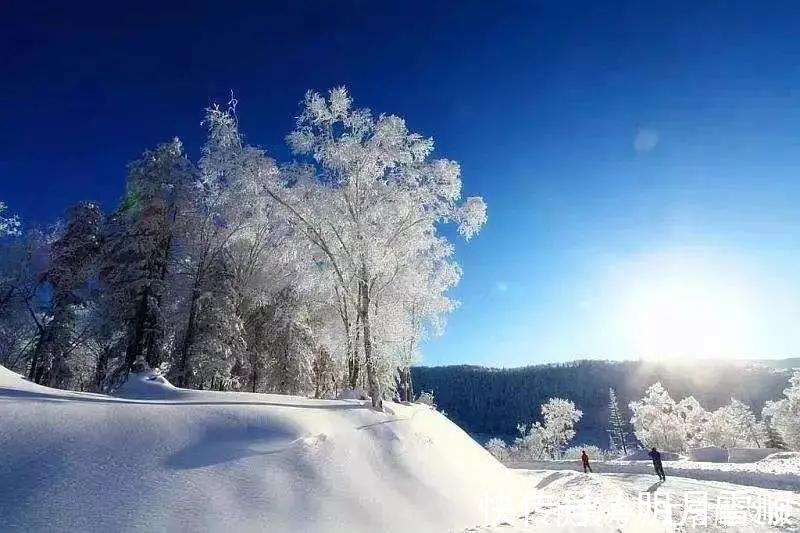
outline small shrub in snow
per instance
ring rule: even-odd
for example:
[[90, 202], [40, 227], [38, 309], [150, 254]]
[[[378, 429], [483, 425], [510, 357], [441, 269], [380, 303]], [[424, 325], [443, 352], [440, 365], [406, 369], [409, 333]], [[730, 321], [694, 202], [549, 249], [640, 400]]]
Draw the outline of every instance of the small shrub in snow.
[[539, 461], [553, 458], [548, 452], [547, 447], [544, 441], [544, 428], [538, 421], [529, 427], [522, 423], [517, 427], [519, 434], [510, 450], [510, 455], [513, 460], [520, 461]]
[[501, 461], [505, 461], [509, 459], [509, 450], [507, 445], [505, 441], [501, 439], [497, 438], [492, 438], [485, 444], [485, 448], [496, 458]]
[[561, 458], [565, 460], [580, 460], [582, 452], [585, 450], [591, 462], [592, 461], [606, 460], [606, 453], [598, 447], [594, 445], [588, 445], [586, 446], [573, 446], [565, 449], [561, 455]]
[[418, 396], [415, 401], [419, 404], [427, 405], [435, 409], [437, 408], [435, 401], [434, 395], [432, 391], [430, 392], [422, 391]]

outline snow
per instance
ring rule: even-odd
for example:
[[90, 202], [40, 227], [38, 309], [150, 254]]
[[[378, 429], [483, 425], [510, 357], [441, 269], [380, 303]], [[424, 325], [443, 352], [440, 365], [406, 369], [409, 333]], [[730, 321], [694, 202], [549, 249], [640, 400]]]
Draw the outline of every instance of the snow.
[[[701, 480], [726, 482], [772, 489], [800, 490], [800, 453], [778, 453], [753, 463], [719, 463], [692, 461], [684, 459], [664, 461], [664, 469], [668, 478], [676, 476]], [[610, 461], [592, 461], [593, 471], [605, 473], [653, 474], [652, 463], [640, 461], [612, 460]], [[509, 463], [512, 468], [558, 470], [582, 470], [578, 461], [540, 461], [539, 462]]]
[[690, 450], [690, 458], [692, 461], [724, 463], [728, 462], [729, 456], [728, 450], [723, 448], [712, 446], [708, 446], [706, 447], [694, 448]]
[[134, 399], [159, 399], [174, 398], [180, 396], [180, 389], [174, 386], [163, 376], [155, 372], [131, 374], [126, 382], [115, 392], [115, 396]]
[[[754, 497], [784, 495], [792, 497], [792, 517], [798, 516], [797, 493], [677, 477], [705, 475], [729, 482], [776, 485], [781, 478], [794, 490], [800, 489], [800, 453], [782, 452], [752, 464], [703, 464], [684, 460], [666, 462], [667, 483], [656, 483], [649, 464], [636, 461], [593, 462], [594, 474], [577, 473], [578, 462], [537, 462], [536, 470], [506, 469], [443, 415], [426, 405], [386, 403], [386, 412], [377, 412], [364, 400], [315, 400], [297, 396], [181, 390], [156, 374], [134, 376], [113, 396], [56, 390], [33, 384], [0, 366], [0, 451], [0, 486], [4, 489], [0, 504], [3, 531], [150, 531], [154, 530], [354, 532], [393, 531], [532, 532], [666, 532], [672, 529], [641, 509], [639, 495], [669, 492], [675, 516], [680, 515], [683, 492], [703, 490], [713, 496], [736, 488]], [[798, 528], [795, 517], [784, 530]], [[566, 523], [554, 522], [559, 512]]]
[[369, 399], [369, 395], [362, 389], [352, 389], [348, 388], [350, 389], [345, 389], [338, 394], [337, 399], [342, 400], [365, 400]]
[[[732, 532], [753, 533], [773, 531], [796, 531], [800, 525], [800, 496], [789, 491], [771, 490], [730, 484], [669, 477], [666, 482], [658, 482], [654, 474], [607, 473], [599, 475], [578, 473], [570, 470], [518, 470], [518, 475], [531, 486], [547, 494], [550, 504], [540, 505], [533, 513], [520, 515], [496, 525], [465, 529], [470, 533], [512, 533], [537, 531], [595, 531], [634, 532]], [[732, 516], [724, 506], [731, 493], [750, 502], [786, 502], [789, 510], [786, 523], [779, 526], [771, 526], [760, 522], [753, 516], [744, 524], [736, 525], [724, 522]], [[704, 513], [706, 524], [693, 523], [701, 515], [696, 507], [687, 506], [687, 494], [694, 498], [702, 494], [707, 503]], [[640, 502], [644, 502], [651, 514], [643, 514]]]
[[[623, 460], [628, 461], [646, 461], [651, 462], [652, 458], [649, 456], [650, 450], [646, 449], [641, 449], [633, 452], [624, 458]], [[671, 452], [664, 451], [660, 451], [661, 457], [663, 461], [666, 461], [678, 459], [678, 454]]]
[[766, 459], [772, 454], [780, 452], [780, 449], [770, 448], [731, 448], [729, 452], [729, 461], [736, 463], [750, 463]]
[[361, 400], [317, 400], [293, 396], [182, 390], [152, 376], [135, 376], [114, 396], [63, 391], [34, 385], [0, 366], [0, 448], [3, 454], [0, 472], [2, 530], [39, 531], [63, 530], [104, 531], [200, 530], [209, 531], [449, 531], [483, 522], [481, 503], [486, 494], [521, 489], [521, 481], [443, 415], [425, 406], [386, 403], [387, 412], [377, 412]]

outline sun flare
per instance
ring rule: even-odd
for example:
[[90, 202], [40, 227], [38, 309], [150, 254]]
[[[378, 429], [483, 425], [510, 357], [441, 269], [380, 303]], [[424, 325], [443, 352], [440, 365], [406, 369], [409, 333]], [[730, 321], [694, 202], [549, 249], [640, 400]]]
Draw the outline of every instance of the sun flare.
[[678, 259], [664, 262], [658, 261], [641, 263], [629, 273], [622, 289], [621, 308], [618, 322], [629, 347], [637, 357], [657, 359], [698, 357], [719, 358], [751, 356], [752, 334], [757, 317], [757, 305], [749, 288], [746, 277], [715, 265], [702, 264]]

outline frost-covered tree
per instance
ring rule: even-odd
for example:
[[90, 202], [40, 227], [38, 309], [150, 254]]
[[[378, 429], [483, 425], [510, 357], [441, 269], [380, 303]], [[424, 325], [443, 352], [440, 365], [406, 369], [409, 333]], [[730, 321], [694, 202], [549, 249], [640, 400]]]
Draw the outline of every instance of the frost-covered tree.
[[142, 155], [139, 160], [130, 165], [127, 194], [122, 204], [108, 221], [99, 267], [100, 279], [105, 296], [108, 312], [107, 317], [124, 333], [119, 341], [125, 343], [123, 360], [115, 364], [113, 381], [124, 379], [129, 371], [158, 366], [162, 363], [166, 321], [162, 311], [165, 296], [170, 288], [170, 267], [172, 266], [179, 201], [193, 174], [191, 164], [185, 156], [180, 141], [176, 139]]
[[764, 447], [767, 440], [767, 433], [765, 424], [755, 416], [750, 407], [735, 398], [731, 398], [731, 402], [727, 407], [727, 415], [731, 425], [734, 429], [736, 436], [734, 442], [734, 446], [743, 447]]
[[312, 363], [314, 398], [332, 398], [336, 396], [337, 392], [337, 375], [340, 369], [337, 368], [336, 362], [326, 347], [316, 348]]
[[[177, 362], [171, 376], [181, 386], [192, 385], [199, 365], [209, 368], [209, 359], [215, 360], [214, 380], [228, 383], [232, 378], [230, 373], [236, 358], [242, 356], [244, 319], [238, 308], [242, 296], [240, 255], [236, 254], [234, 248], [243, 246], [252, 250], [264, 223], [266, 206], [260, 173], [275, 171], [275, 164], [260, 151], [244, 146], [236, 131], [235, 100], [226, 112], [215, 106], [207, 110], [205, 124], [209, 133], [198, 166], [197, 176], [189, 193], [184, 196], [181, 220], [182, 236], [178, 274], [184, 278], [187, 286], [185, 309], [185, 327], [181, 328]], [[209, 356], [209, 347], [217, 352], [217, 356]], [[195, 360], [199, 353], [204, 361]], [[215, 365], [223, 359], [222, 365]]]
[[710, 414], [704, 428], [703, 435], [703, 444], [725, 448], [744, 447], [764, 447], [767, 440], [767, 434], [765, 424], [758, 420], [749, 407], [732, 397], [730, 404], [721, 407]]
[[294, 294], [288, 293], [282, 305], [275, 308], [272, 320], [274, 325], [267, 366], [269, 390], [285, 394], [310, 394], [313, 387], [313, 366], [316, 353], [313, 334], [309, 324], [310, 320], [306, 309]]
[[581, 460], [582, 452], [585, 451], [591, 460], [604, 460], [606, 456], [606, 452], [595, 445], [585, 445], [581, 446], [573, 446], [565, 449], [560, 457], [565, 460]]
[[683, 423], [685, 446], [690, 448], [703, 446], [705, 437], [706, 426], [711, 416], [693, 396], [689, 396], [678, 402], [676, 406], [677, 413]]
[[433, 391], [422, 391], [416, 398], [415, 402], [421, 404], [426, 405], [435, 409], [437, 407]]
[[233, 275], [227, 262], [224, 257], [219, 257], [207, 264], [202, 280], [196, 280], [192, 285], [193, 293], [200, 293], [190, 298], [192, 308], [189, 312], [192, 319], [189, 323], [191, 327], [191, 343], [182, 342], [177, 367], [181, 371], [177, 375], [179, 383], [197, 388], [223, 390], [238, 387], [238, 381], [232, 373], [233, 368], [241, 358], [245, 348], [244, 328], [236, 311], [236, 291]]
[[609, 387], [609, 402], [608, 406], [609, 412], [609, 423], [608, 430], [611, 447], [613, 451], [621, 452], [626, 455], [628, 454], [628, 424], [626, 419], [621, 415], [615, 390]]
[[540, 421], [536, 421], [529, 426], [525, 424], [518, 424], [517, 428], [518, 434], [513, 443], [509, 451], [510, 456], [514, 459], [520, 461], [536, 461], [549, 459], [553, 458], [549, 447], [546, 441], [545, 431]]
[[763, 408], [763, 417], [769, 420], [769, 424], [775, 431], [786, 446], [793, 450], [800, 450], [800, 370], [795, 370], [789, 381], [789, 387], [783, 391], [785, 398], [777, 401], [768, 401]]
[[543, 420], [544, 436], [544, 441], [550, 454], [555, 458], [559, 456], [564, 445], [570, 441], [575, 435], [574, 425], [582, 418], [583, 414], [581, 410], [577, 409], [574, 403], [569, 400], [558, 398], [551, 398], [546, 404], [542, 405], [541, 410]]
[[19, 217], [15, 216], [8, 217], [3, 215], [7, 208], [6, 204], [0, 201], [0, 237], [19, 235], [20, 225]]
[[728, 413], [728, 406], [724, 406], [710, 413], [709, 417], [705, 425], [703, 433], [703, 444], [707, 446], [714, 446], [724, 448], [730, 448], [734, 447], [737, 439], [736, 429], [734, 427]]
[[767, 438], [765, 446], [767, 448], [779, 449], [783, 450], [787, 449], [787, 446], [783, 439], [776, 429], [772, 425], [770, 417], [763, 416], [763, 418], [767, 434]]
[[43, 290], [42, 275], [47, 268], [51, 240], [51, 236], [40, 231], [32, 230], [22, 237], [9, 239], [0, 239], [0, 364], [5, 366], [22, 374], [28, 374], [31, 351], [43, 333], [44, 325], [43, 309], [47, 309], [48, 301]]
[[[405, 366], [411, 354], [401, 346], [408, 339], [397, 338], [395, 325], [409, 322], [406, 313], [414, 301], [401, 297], [422, 266], [429, 296], [441, 302], [428, 308], [434, 315], [448, 310], [438, 291], [452, 285], [456, 268], [451, 259], [452, 247], [438, 231], [440, 223], [455, 221], [463, 237], [472, 238], [486, 220], [486, 206], [480, 198], [469, 198], [462, 203], [460, 170], [456, 162], [430, 159], [434, 142], [407, 130], [404, 120], [392, 115], [374, 116], [369, 110], [353, 108], [351, 98], [344, 89], [334, 89], [327, 98], [311, 91], [306, 95], [296, 129], [287, 138], [294, 153], [305, 160], [283, 168], [278, 176], [264, 159], [257, 166], [264, 189], [298, 233], [313, 248], [313, 262], [319, 273], [332, 279], [348, 364], [350, 386], [357, 384], [363, 367], [373, 405], [380, 408], [385, 387], [394, 383], [396, 368]], [[238, 149], [242, 142], [234, 120], [217, 118], [228, 125], [222, 144]]]
[[[443, 223], [455, 223], [461, 235], [469, 240], [486, 221], [486, 208], [481, 198], [462, 199], [460, 169], [455, 162], [432, 158], [433, 141], [407, 129], [402, 119], [355, 108], [345, 89], [336, 89], [327, 97], [308, 92], [295, 129], [287, 139], [298, 161], [281, 166], [260, 150], [243, 142], [233, 101], [226, 109], [209, 108], [204, 120], [208, 135], [198, 162], [190, 161], [178, 139], [149, 151], [130, 165], [124, 201], [108, 218], [98, 212], [27, 243], [42, 242], [40, 254], [12, 239], [0, 239], [3, 250], [16, 251], [0, 259], [0, 360], [30, 373], [36, 380], [59, 386], [108, 391], [121, 383], [130, 372], [158, 367], [180, 386], [336, 396], [342, 387], [368, 389], [375, 407], [396, 391], [405, 401], [413, 398], [410, 366], [421, 358], [421, 341], [444, 330], [444, 317], [458, 304], [446, 295], [462, 275], [450, 243], [440, 231]], [[75, 250], [80, 223], [91, 225], [97, 249], [81, 263]], [[18, 233], [18, 219], [1, 216], [5, 206], [0, 204], [0, 234]]]
[[524, 460], [558, 459], [563, 448], [575, 435], [574, 425], [582, 418], [583, 414], [581, 410], [577, 409], [572, 401], [559, 398], [551, 398], [541, 406], [541, 421], [536, 421], [529, 426], [522, 424], [516, 426], [520, 436], [515, 439], [513, 453]]
[[75, 349], [85, 341], [81, 332], [86, 329], [77, 327], [77, 312], [87, 299], [89, 281], [101, 243], [101, 233], [104, 216], [95, 204], [79, 204], [70, 210], [69, 216], [63, 231], [51, 246], [48, 268], [43, 272], [42, 279], [51, 289], [48, 309], [40, 323], [40, 334], [35, 347], [28, 377], [33, 381], [53, 387], [67, 388], [71, 385], [74, 372], [69, 360]]
[[629, 407], [633, 415], [631, 419], [635, 436], [646, 448], [655, 447], [663, 450], [677, 452], [683, 451], [685, 447], [685, 430], [683, 422], [678, 413], [676, 404], [660, 382], [656, 382], [647, 389], [644, 397], [640, 400], [629, 403]]
[[491, 438], [486, 442], [485, 446], [486, 450], [490, 453], [497, 459], [501, 462], [506, 461], [510, 458], [508, 446], [504, 440], [497, 438]]

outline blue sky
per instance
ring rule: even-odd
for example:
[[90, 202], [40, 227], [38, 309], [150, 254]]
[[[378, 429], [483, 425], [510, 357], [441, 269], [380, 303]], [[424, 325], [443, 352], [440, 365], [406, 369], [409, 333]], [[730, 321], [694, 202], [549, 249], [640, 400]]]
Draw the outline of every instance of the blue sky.
[[757, 356], [800, 356], [800, 74], [799, 5], [795, 3], [717, 2], [613, 2], [532, 2], [448, 3], [311, 2], [207, 5], [200, 8], [145, 2], [126, 12], [106, 2], [56, 6], [33, 2], [9, 4], [0, 23], [0, 198], [29, 223], [49, 223], [75, 201], [94, 200], [111, 210], [123, 191], [125, 164], [146, 149], [177, 134], [196, 155], [201, 137], [202, 108], [236, 90], [247, 139], [283, 159], [289, 157], [283, 143], [305, 90], [347, 85], [359, 105], [404, 116], [412, 129], [436, 138], [439, 154], [461, 162], [467, 195], [482, 194], [489, 204], [489, 222], [481, 236], [457, 247], [465, 278], [454, 294], [463, 304], [450, 318], [446, 336], [426, 343], [426, 364], [469, 363], [511, 366], [584, 357]]

